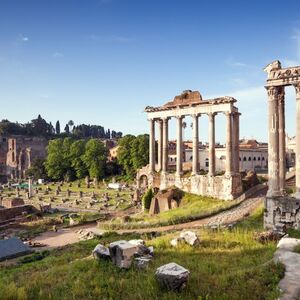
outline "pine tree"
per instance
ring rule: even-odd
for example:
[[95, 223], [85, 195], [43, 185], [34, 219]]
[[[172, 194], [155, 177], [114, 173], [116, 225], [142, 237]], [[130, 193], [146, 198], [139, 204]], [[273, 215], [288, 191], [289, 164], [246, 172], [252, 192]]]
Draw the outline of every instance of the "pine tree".
[[57, 120], [55, 128], [56, 128], [56, 134], [59, 135], [60, 133], [60, 124], [59, 120]]

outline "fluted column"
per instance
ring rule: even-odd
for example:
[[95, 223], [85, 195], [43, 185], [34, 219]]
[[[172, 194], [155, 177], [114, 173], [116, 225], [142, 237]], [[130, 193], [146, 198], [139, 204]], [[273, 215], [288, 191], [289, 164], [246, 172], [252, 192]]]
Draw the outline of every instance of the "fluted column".
[[295, 195], [297, 199], [300, 199], [300, 85], [296, 85], [295, 87], [296, 91], [296, 150], [295, 156], [296, 174], [296, 193]]
[[269, 138], [268, 147], [268, 175], [269, 179], [268, 180], [268, 190], [267, 197], [281, 196], [279, 185], [279, 137], [278, 126], [279, 122], [278, 113], [278, 97], [279, 87], [266, 87], [268, 94], [268, 100], [269, 112], [268, 119], [269, 127], [268, 140]]
[[285, 135], [285, 100], [284, 87], [279, 88], [278, 101], [278, 110], [279, 126], [278, 130], [279, 134], [279, 188], [282, 195], [286, 194], [285, 193], [286, 168], [286, 156]]
[[228, 112], [226, 114], [226, 174], [228, 175], [232, 175], [233, 171], [233, 166], [232, 147], [232, 113]]
[[181, 116], [180, 116], [176, 118], [177, 120], [177, 133], [176, 152], [176, 158], [177, 156], [176, 165], [176, 173], [177, 175], [181, 175], [182, 173], [182, 160], [183, 152], [182, 133], [182, 121], [183, 117]]
[[158, 120], [158, 171], [160, 171], [162, 170], [162, 166], [163, 142], [163, 124], [162, 120]]
[[198, 174], [199, 168], [199, 136], [198, 125], [198, 121], [199, 115], [194, 115], [192, 116], [193, 120], [193, 156], [192, 171], [192, 175], [194, 175]]
[[155, 123], [154, 119], [151, 119], [149, 120], [150, 124], [150, 128], [149, 145], [149, 158], [150, 172], [154, 172], [155, 170]]
[[163, 147], [162, 164], [162, 170], [165, 174], [168, 170], [168, 120], [169, 120], [168, 118], [164, 118], [163, 121]]
[[214, 176], [215, 174], [215, 113], [209, 113], [209, 174], [210, 176]]
[[233, 167], [234, 173], [239, 173], [240, 169], [240, 162], [239, 157], [240, 159], [239, 142], [239, 118], [241, 114], [237, 112], [236, 111], [233, 115], [233, 158], [234, 156], [233, 163]]

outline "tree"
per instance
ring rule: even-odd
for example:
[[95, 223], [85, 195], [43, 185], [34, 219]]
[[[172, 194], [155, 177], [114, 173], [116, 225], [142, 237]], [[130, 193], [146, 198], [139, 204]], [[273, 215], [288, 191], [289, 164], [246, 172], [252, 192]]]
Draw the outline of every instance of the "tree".
[[134, 175], [132, 158], [131, 154], [131, 150], [132, 144], [135, 139], [135, 136], [131, 135], [125, 135], [124, 137], [120, 139], [118, 144], [119, 146], [117, 157], [119, 163], [122, 167], [124, 175], [128, 175], [129, 177], [133, 177]]
[[68, 125], [70, 128], [71, 133], [72, 132], [72, 128], [74, 125], [74, 121], [73, 120], [69, 120]]
[[60, 123], [58, 119], [55, 126], [56, 132], [56, 134], [59, 135], [60, 133]]
[[90, 139], [86, 144], [85, 148], [85, 152], [82, 156], [82, 159], [88, 169], [89, 175], [92, 178], [97, 178], [98, 180], [104, 177], [105, 173], [105, 168], [107, 157], [107, 150], [103, 143], [101, 141], [94, 139]]
[[138, 135], [132, 143], [131, 148], [132, 166], [133, 164], [134, 171], [141, 168], [149, 163], [149, 136], [148, 134], [144, 134], [142, 135]]
[[63, 144], [63, 139], [56, 139], [50, 141], [48, 146], [47, 149], [47, 157], [44, 165], [48, 176], [53, 179], [56, 180], [60, 180], [63, 178], [65, 169], [63, 168], [64, 158], [62, 150]]
[[122, 167], [125, 174], [132, 178], [135, 176], [137, 169], [138, 169], [148, 164], [149, 160], [149, 135], [145, 134], [144, 135], [140, 135], [136, 137], [132, 135], [127, 135], [120, 139], [118, 144], [119, 146], [117, 158], [119, 163]]
[[85, 147], [86, 143], [83, 139], [75, 141], [71, 146], [70, 149], [70, 154], [71, 166], [74, 170], [78, 179], [85, 177], [88, 173], [88, 171], [86, 165], [82, 159], [83, 156], [85, 152]]
[[69, 125], [67, 123], [64, 129], [65, 133], [68, 134], [70, 133]]
[[25, 174], [27, 178], [29, 176], [33, 177], [34, 180], [43, 179], [47, 179], [47, 173], [44, 165], [45, 161], [45, 160], [41, 158], [37, 158], [32, 164], [30, 168], [26, 170]]

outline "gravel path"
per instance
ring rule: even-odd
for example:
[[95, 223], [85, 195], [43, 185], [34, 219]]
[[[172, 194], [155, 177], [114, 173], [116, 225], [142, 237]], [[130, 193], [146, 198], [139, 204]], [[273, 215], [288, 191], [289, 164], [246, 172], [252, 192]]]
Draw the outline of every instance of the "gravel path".
[[[137, 232], [140, 233], [156, 231], [159, 232], [174, 230], [178, 230], [190, 228], [198, 228], [204, 226], [225, 225], [233, 223], [241, 220], [255, 210], [263, 201], [267, 190], [263, 190], [253, 195], [252, 197], [245, 200], [239, 205], [210, 217], [186, 223], [167, 226], [138, 229], [118, 230], [116, 232], [123, 233]], [[102, 230], [98, 229], [96, 223], [88, 224], [69, 228], [61, 229], [56, 232], [46, 232], [35, 238], [32, 242], [38, 242], [47, 245], [48, 248], [53, 248], [75, 243], [79, 241], [77, 230], [83, 229], [97, 233], [103, 232]]]

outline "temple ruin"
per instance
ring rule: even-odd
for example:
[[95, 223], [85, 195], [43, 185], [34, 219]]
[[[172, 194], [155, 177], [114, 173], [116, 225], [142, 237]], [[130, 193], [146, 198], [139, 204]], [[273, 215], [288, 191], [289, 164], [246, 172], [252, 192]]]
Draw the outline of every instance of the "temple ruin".
[[[163, 190], [171, 186], [175, 186], [185, 191], [200, 195], [205, 195], [227, 200], [231, 200], [239, 196], [242, 192], [242, 187], [241, 178], [239, 170], [239, 118], [240, 114], [235, 104], [237, 100], [228, 96], [207, 100], [203, 100], [201, 94], [197, 91], [193, 91], [187, 90], [162, 106], [156, 107], [146, 107], [145, 111], [150, 124], [149, 159], [149, 165], [139, 170], [137, 174], [138, 187], [148, 185]], [[215, 117], [221, 113], [226, 114], [226, 171], [224, 175], [216, 175], [215, 164]], [[199, 155], [199, 129], [198, 124], [199, 118], [204, 115], [208, 115], [209, 121], [209, 170], [207, 175], [200, 175]], [[193, 130], [193, 143], [192, 172], [190, 176], [183, 176], [183, 142], [182, 131], [183, 119], [187, 116], [192, 116], [193, 122], [192, 126]], [[168, 168], [168, 142], [169, 120], [176, 117], [177, 127], [176, 156], [176, 172], [172, 173]], [[158, 135], [157, 142], [158, 148], [156, 156], [156, 143], [155, 124], [158, 124]]]
[[[275, 60], [264, 69], [268, 76], [265, 88], [268, 94], [268, 108], [269, 112], [268, 123], [268, 137], [269, 141], [268, 148], [268, 173], [269, 179], [268, 183], [269, 187], [265, 202], [264, 224], [266, 228], [291, 227], [300, 228], [300, 67], [281, 68], [281, 63]], [[295, 159], [296, 193], [292, 196], [288, 195], [285, 190], [286, 174], [285, 117], [285, 86], [294, 86], [296, 91], [296, 136]]]

